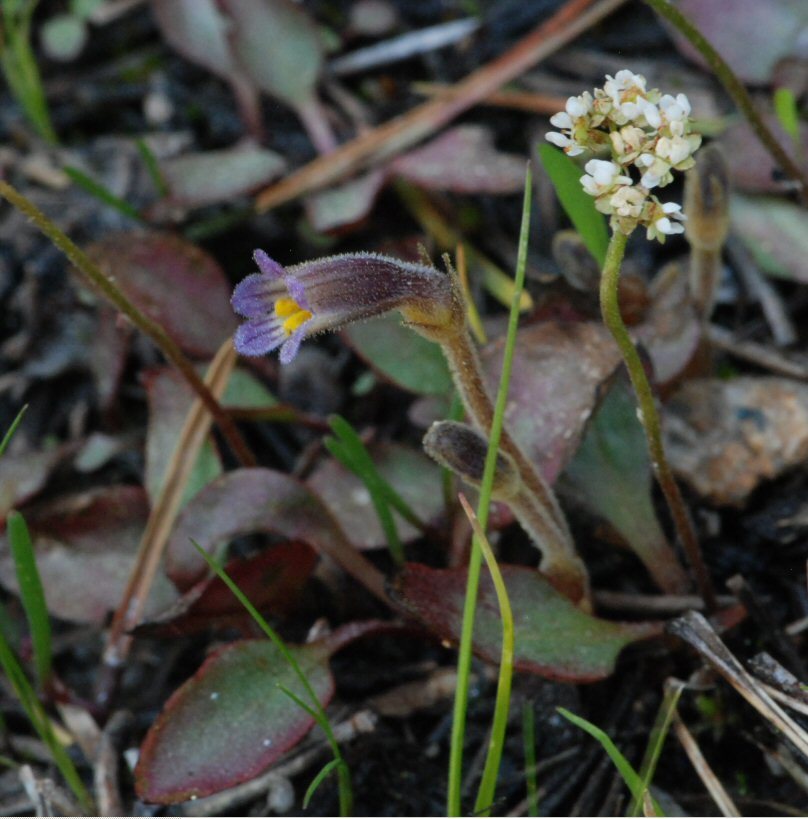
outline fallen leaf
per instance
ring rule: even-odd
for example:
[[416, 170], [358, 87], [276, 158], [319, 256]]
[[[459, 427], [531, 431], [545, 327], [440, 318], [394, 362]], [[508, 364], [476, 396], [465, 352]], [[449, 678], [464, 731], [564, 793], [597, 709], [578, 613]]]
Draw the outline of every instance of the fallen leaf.
[[235, 148], [186, 154], [160, 163], [160, 170], [169, 188], [172, 201], [188, 207], [197, 207], [231, 200], [254, 191], [281, 176], [286, 171], [286, 162], [277, 152], [252, 146], [240, 146]]
[[[369, 549], [384, 547], [387, 543], [368, 490], [360, 479], [332, 458], [323, 462], [307, 481], [308, 486], [321, 498], [358, 548]], [[385, 442], [369, 446], [369, 452], [379, 472], [401, 496], [422, 521], [429, 522], [439, 515], [444, 506], [441, 469], [422, 452], [394, 443]], [[394, 512], [398, 533], [405, 543], [417, 538], [421, 533]]]
[[[601, 387], [614, 372], [621, 360], [616, 346], [605, 328], [600, 324], [592, 322], [566, 322], [546, 321], [518, 330], [505, 420], [510, 430], [529, 458], [538, 465], [547, 482], [553, 483], [576, 450], [585, 426], [598, 399]], [[504, 339], [498, 339], [480, 352], [491, 395], [495, 394], [500, 377]]]
[[312, 194], [304, 199], [304, 204], [307, 217], [313, 228], [319, 232], [326, 232], [353, 226], [365, 219], [370, 213], [378, 195], [388, 180], [386, 169], [378, 169], [357, 177], [345, 183]]
[[390, 172], [424, 189], [464, 193], [507, 194], [523, 191], [525, 176], [525, 161], [523, 157], [498, 151], [494, 145], [493, 135], [490, 129], [479, 125], [465, 125], [449, 129], [421, 147], [398, 157], [391, 162]]
[[[514, 613], [515, 645], [514, 670], [570, 682], [589, 682], [605, 678], [612, 673], [619, 653], [628, 643], [662, 633], [661, 623], [618, 623], [602, 620], [586, 614], [560, 593], [536, 570], [518, 566], [499, 565]], [[393, 594], [403, 611], [421, 622], [441, 638], [455, 642], [459, 641], [467, 574], [467, 569], [435, 569], [410, 562], [393, 583]], [[474, 633], [474, 652], [486, 661], [496, 663], [500, 660], [502, 627], [496, 595], [490, 576], [485, 572], [481, 579]]]
[[87, 250], [88, 254], [138, 308], [157, 323], [190, 354], [202, 358], [212, 358], [223, 342], [236, 328], [236, 319], [229, 304], [230, 286], [219, 264], [202, 249], [173, 234], [150, 232], [117, 233], [92, 244]]
[[21, 505], [38, 494], [46, 485], [49, 477], [71, 447], [59, 446], [50, 449], [16, 454], [5, 453], [0, 459], [0, 520], [4, 519], [10, 510]]
[[718, 505], [740, 505], [762, 481], [776, 478], [787, 470], [803, 464], [808, 456], [808, 386], [785, 378], [768, 377], [764, 378], [744, 377], [726, 381], [711, 379], [693, 380], [684, 385], [670, 400], [665, 408], [666, 447], [671, 466], [678, 476], [711, 502]]
[[[56, 617], [78, 623], [103, 624], [109, 612], [118, 605], [134, 564], [136, 552], [148, 515], [148, 505], [145, 492], [137, 486], [112, 486], [65, 497], [40, 509], [25, 513], [33, 541], [37, 562], [49, 611]], [[146, 609], [149, 616], [167, 607], [176, 599], [176, 593], [164, 575], [158, 573]], [[10, 591], [17, 593], [17, 582], [5, 535], [0, 541], [0, 583]]]

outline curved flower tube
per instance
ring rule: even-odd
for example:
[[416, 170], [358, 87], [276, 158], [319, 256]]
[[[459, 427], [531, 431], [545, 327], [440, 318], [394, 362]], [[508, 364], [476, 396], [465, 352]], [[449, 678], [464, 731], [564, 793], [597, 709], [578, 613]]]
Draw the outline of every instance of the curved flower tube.
[[236, 286], [231, 301], [234, 310], [248, 320], [237, 329], [234, 340], [237, 351], [245, 356], [260, 356], [280, 347], [280, 362], [286, 364], [294, 358], [304, 338], [397, 309], [402, 312], [407, 323], [426, 335], [449, 332], [464, 327], [462, 306], [458, 305], [450, 275], [426, 265], [411, 263], [372, 253], [347, 254], [321, 258], [285, 268], [272, 259], [263, 250], [255, 250], [254, 259], [260, 272], [250, 275]]

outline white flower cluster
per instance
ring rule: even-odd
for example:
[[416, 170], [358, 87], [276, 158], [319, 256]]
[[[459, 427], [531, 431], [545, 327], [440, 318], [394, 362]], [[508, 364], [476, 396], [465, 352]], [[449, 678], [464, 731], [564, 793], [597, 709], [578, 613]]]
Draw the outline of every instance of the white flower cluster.
[[[665, 236], [683, 232], [681, 207], [673, 203], [662, 203], [651, 193], [651, 189], [663, 187], [673, 181], [672, 170], [684, 171], [694, 165], [693, 154], [701, 142], [701, 135], [690, 132], [690, 103], [685, 95], [662, 95], [656, 88], [647, 92], [645, 77], [623, 69], [613, 77], [607, 75], [603, 88], [568, 99], [564, 111], [554, 115], [549, 121], [562, 132], [549, 132], [546, 139], [572, 156], [609, 149], [613, 160], [592, 159], [585, 165], [586, 175], [581, 178], [584, 190], [595, 198], [597, 210], [611, 216], [611, 227], [629, 235], [638, 224], [646, 227], [648, 238], [664, 242]], [[636, 185], [630, 174], [632, 166], [641, 177]]]

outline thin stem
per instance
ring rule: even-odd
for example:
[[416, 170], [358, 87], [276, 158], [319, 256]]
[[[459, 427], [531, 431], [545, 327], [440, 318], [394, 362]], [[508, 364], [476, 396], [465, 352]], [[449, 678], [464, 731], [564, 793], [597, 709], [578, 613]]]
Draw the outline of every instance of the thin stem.
[[679, 489], [666, 458], [662, 441], [661, 426], [655, 403], [653, 392], [646, 375], [641, 359], [625, 326], [620, 312], [618, 294], [619, 276], [628, 236], [615, 230], [610, 241], [601, 278], [600, 298], [603, 320], [618, 346], [628, 371], [640, 409], [640, 419], [645, 431], [653, 469], [667, 502], [677, 531], [697, 580], [701, 596], [709, 610], [716, 610], [716, 598], [692, 522]]
[[232, 420], [198, 375], [194, 366], [177, 345], [165, 332], [162, 327], [139, 310], [101, 269], [29, 200], [8, 183], [0, 179], [0, 195], [29, 218], [42, 233], [49, 238], [52, 242], [86, 278], [93, 287], [155, 343], [169, 361], [175, 365], [215, 420], [233, 452], [243, 466], [257, 466], [257, 461]]
[[[503, 428], [500, 443], [501, 449], [512, 457], [520, 471], [524, 489], [520, 495], [518, 507], [513, 507], [528, 531], [545, 554], [546, 562], [542, 567], [555, 574], [573, 599], [585, 602], [588, 596], [588, 581], [585, 569], [577, 555], [565, 517], [551, 488], [507, 431]], [[459, 394], [474, 424], [488, 436], [494, 414], [494, 409], [483, 380], [481, 364], [476, 349], [468, 332], [464, 331], [442, 342], [442, 347], [449, 363]]]
[[796, 162], [788, 155], [756, 109], [745, 87], [722, 57], [687, 17], [668, 0], [643, 0], [682, 33], [704, 58], [726, 90], [748, 121], [762, 143], [777, 162], [793, 179], [799, 182], [801, 199], [808, 204], [808, 179]]

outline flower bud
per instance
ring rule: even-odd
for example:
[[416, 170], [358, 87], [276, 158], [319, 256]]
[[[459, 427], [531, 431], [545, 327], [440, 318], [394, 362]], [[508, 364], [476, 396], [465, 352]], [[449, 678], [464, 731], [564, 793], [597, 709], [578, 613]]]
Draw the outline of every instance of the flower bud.
[[[469, 484], [478, 487], [482, 482], [488, 446], [486, 438], [479, 432], [466, 424], [450, 421], [439, 421], [432, 425], [423, 439], [423, 445], [426, 453], [436, 461], [456, 474]], [[492, 496], [501, 501], [517, 496], [521, 487], [521, 480], [518, 469], [509, 455], [499, 451], [496, 460]]]

